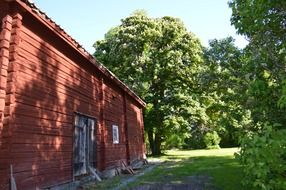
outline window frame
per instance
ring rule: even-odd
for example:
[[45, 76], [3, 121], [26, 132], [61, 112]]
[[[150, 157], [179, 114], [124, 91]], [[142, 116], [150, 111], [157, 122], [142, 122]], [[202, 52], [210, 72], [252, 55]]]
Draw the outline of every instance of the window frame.
[[112, 136], [113, 144], [119, 144], [119, 129], [118, 125], [113, 124], [112, 127]]

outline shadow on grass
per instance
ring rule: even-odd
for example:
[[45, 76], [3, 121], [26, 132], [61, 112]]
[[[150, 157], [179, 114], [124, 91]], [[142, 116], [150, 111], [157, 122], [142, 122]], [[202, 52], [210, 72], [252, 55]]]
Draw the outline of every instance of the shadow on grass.
[[[130, 183], [122, 189], [131, 189], [139, 186], [144, 187], [144, 185], [157, 187], [155, 185], [166, 184], [177, 184], [198, 185], [198, 184], [203, 186], [202, 182], [205, 183], [211, 183], [215, 187], [209, 189], [224, 190], [239, 190], [243, 189], [240, 183], [242, 177], [242, 167], [234, 157], [233, 154], [238, 149], [221, 149], [219, 150], [211, 150], [177, 151], [171, 151], [160, 157], [159, 157], [163, 162], [156, 167], [151, 171], [142, 176], [138, 176], [134, 181]], [[117, 180], [111, 179], [90, 188], [88, 189], [111, 189], [121, 183], [124, 178], [123, 176], [115, 178]], [[194, 188], [197, 189], [204, 189], [204, 188]], [[158, 157], [154, 158], [158, 160]]]
[[188, 175], [203, 175], [212, 177], [214, 183], [218, 188], [225, 189], [242, 189], [240, 182], [242, 178], [242, 167], [233, 157], [229, 156], [204, 156], [202, 157], [197, 157], [186, 159], [178, 163], [173, 167], [171, 172], [175, 174], [179, 178], [183, 178]]
[[147, 175], [138, 178], [136, 182], [128, 186], [132, 187], [144, 184], [163, 183], [190, 183], [189, 178], [191, 176], [204, 176], [211, 177], [213, 183], [218, 189], [231, 190], [238, 190], [242, 189], [240, 182], [242, 178], [242, 166], [235, 160], [233, 156], [207, 156], [189, 157], [189, 158], [178, 156], [175, 157], [167, 155], [167, 160], [158, 167], [153, 171]]

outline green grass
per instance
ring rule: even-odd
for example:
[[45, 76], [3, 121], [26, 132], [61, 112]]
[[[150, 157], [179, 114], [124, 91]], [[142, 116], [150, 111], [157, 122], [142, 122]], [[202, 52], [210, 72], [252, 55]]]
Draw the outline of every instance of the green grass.
[[[147, 159], [150, 161], [160, 159], [163, 163], [158, 166], [151, 171], [142, 176], [138, 177], [135, 181], [129, 184], [125, 189], [136, 186], [144, 184], [161, 183], [184, 183], [188, 180], [188, 176], [198, 175], [209, 176], [213, 178], [212, 182], [218, 189], [229, 190], [239, 190], [243, 189], [241, 186], [240, 182], [242, 178], [242, 166], [234, 158], [234, 153], [239, 150], [236, 148], [226, 148], [228, 149], [204, 150], [188, 150], [190, 151], [175, 150], [167, 151], [164, 156], [153, 158]], [[123, 178], [126, 179], [126, 176], [122, 177], [118, 177], [107, 180], [95, 184], [87, 189], [110, 189], [117, 186]]]
[[115, 188], [118, 185], [116, 184], [120, 184], [120, 181], [123, 179], [119, 176], [117, 176], [110, 179], [104, 180], [103, 181], [89, 184], [86, 186], [85, 186], [84, 190], [106, 190]]
[[[166, 155], [160, 157], [160, 160], [166, 161], [165, 162], [146, 175], [140, 177], [133, 183], [128, 185], [130, 187], [140, 185], [146, 183], [184, 183], [187, 176], [198, 175], [204, 175], [213, 177], [213, 181], [215, 185], [220, 189], [229, 190], [238, 190], [242, 189], [240, 182], [242, 178], [242, 167], [234, 158], [234, 153], [239, 150], [236, 148], [229, 148], [227, 149], [205, 150], [177, 151], [179, 150], [166, 151]], [[152, 158], [149, 160], [155, 159], [159, 159], [157, 158]]]

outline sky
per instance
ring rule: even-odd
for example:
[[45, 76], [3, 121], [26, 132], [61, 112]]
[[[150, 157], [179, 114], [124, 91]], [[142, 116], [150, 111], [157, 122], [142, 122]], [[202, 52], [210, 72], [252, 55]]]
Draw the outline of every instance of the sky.
[[208, 40], [224, 38], [230, 36], [234, 37], [236, 40], [236, 45], [242, 49], [248, 43], [243, 36], [237, 35], [234, 26], [230, 24], [231, 10], [227, 5], [228, 0], [178, 0], [174, 1], [168, 0], [33, 0], [35, 4], [58, 24], [90, 53], [94, 53], [94, 49], [92, 46], [95, 41], [103, 39], [106, 32], [111, 28], [120, 25], [121, 19], [126, 18], [136, 10], [145, 10], [150, 17], [155, 17], [172, 16], [181, 19], [189, 31], [193, 32], [201, 41], [204, 46], [208, 46]]

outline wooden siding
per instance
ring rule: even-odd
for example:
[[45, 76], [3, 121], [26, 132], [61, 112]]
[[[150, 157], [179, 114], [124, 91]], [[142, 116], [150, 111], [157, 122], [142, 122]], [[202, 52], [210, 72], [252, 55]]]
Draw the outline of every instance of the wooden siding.
[[4, 112], [5, 106], [6, 90], [5, 92], [7, 81], [7, 74], [9, 59], [9, 52], [11, 35], [12, 23], [12, 17], [8, 15], [5, 16], [3, 13], [7, 12], [7, 7], [0, 1], [0, 17], [1, 21], [0, 34], [0, 189], [8, 189], [8, 185], [9, 178], [8, 180], [9, 164], [9, 148], [10, 135], [9, 130], [7, 124], [4, 124]]
[[135, 102], [130, 98], [128, 98], [126, 102], [127, 114], [128, 137], [129, 144], [129, 148], [130, 160], [131, 162], [138, 159], [142, 159], [145, 152], [144, 141], [144, 133], [142, 115], [142, 111]]
[[[73, 181], [73, 153], [74, 131], [74, 117], [76, 112], [91, 116], [97, 120], [95, 128], [96, 142], [97, 168], [101, 170], [118, 166], [122, 160], [127, 162], [137, 158], [141, 158], [144, 152], [143, 137], [142, 105], [136, 102], [133, 97], [104, 74], [64, 40], [34, 18], [29, 12], [16, 14], [12, 17], [0, 18], [3, 22], [0, 33], [0, 114], [4, 116], [0, 121], [0, 189], [7, 189], [9, 169], [11, 163], [14, 168], [14, 174], [18, 189], [27, 190], [40, 189]], [[113, 144], [112, 137], [112, 124], [118, 125], [119, 131], [119, 144]]]
[[72, 161], [73, 133], [74, 128], [73, 123], [74, 111], [76, 111], [97, 117], [99, 117], [98, 97], [99, 85], [98, 76], [84, 65], [89, 63], [71, 56], [68, 47], [62, 46], [60, 41], [54, 40], [55, 36], [37, 28], [37, 23], [30, 22], [29, 17], [23, 20], [23, 25], [21, 29], [21, 42], [18, 51], [18, 61], [16, 67], [17, 77], [14, 83], [15, 87], [15, 101], [11, 124], [14, 127], [13, 136], [11, 158], [14, 165], [16, 182], [21, 185], [21, 189], [32, 189], [36, 187], [42, 188], [70, 181], [73, 179]]
[[[109, 168], [110, 167], [120, 165], [120, 161], [122, 160], [126, 161], [126, 143], [125, 139], [124, 118], [123, 92], [119, 93], [120, 89], [113, 86], [110, 82], [106, 81], [105, 83], [104, 94], [104, 103], [103, 101], [104, 106], [103, 111], [104, 109], [105, 137], [105, 167]], [[117, 125], [119, 130], [119, 143], [117, 144], [113, 144], [112, 127], [113, 124]]]

